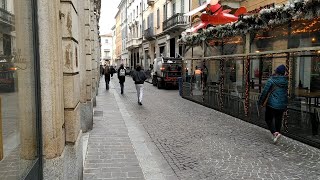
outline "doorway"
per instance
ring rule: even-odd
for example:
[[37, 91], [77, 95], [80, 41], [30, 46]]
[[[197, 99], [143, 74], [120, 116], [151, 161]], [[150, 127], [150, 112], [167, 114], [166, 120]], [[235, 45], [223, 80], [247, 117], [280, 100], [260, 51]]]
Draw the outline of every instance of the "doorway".
[[170, 57], [175, 57], [175, 38], [171, 38], [173, 39], [170, 39]]

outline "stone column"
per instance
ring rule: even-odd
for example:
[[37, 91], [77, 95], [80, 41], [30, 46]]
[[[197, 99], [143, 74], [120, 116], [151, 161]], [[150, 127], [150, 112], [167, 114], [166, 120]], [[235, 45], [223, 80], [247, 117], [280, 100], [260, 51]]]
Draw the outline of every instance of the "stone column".
[[87, 103], [87, 97], [86, 95], [87, 91], [86, 86], [87, 88], [86, 78], [87, 74], [86, 69], [86, 45], [85, 47], [86, 39], [86, 35], [85, 27], [86, 29], [85, 22], [86, 18], [85, 17], [85, 1], [88, 1], [86, 0], [80, 0], [78, 4], [78, 8], [79, 22], [78, 26], [79, 32], [79, 63], [80, 69], [79, 67], [80, 75], [80, 116], [81, 128], [84, 132], [87, 126], [83, 126], [86, 124], [87, 120], [92, 122], [92, 116], [89, 116], [90, 114], [92, 115], [92, 110], [91, 105]]
[[81, 128], [83, 132], [86, 132], [92, 129], [93, 125], [93, 111], [92, 80], [92, 63], [91, 38], [91, 28], [90, 30], [91, 17], [90, 13], [91, 5], [90, 0], [82, 0], [82, 4], [84, 7], [84, 18], [83, 22], [84, 28], [84, 45], [83, 49], [85, 53], [85, 75], [84, 80], [86, 85], [85, 90], [86, 88], [85, 99], [86, 103], [83, 103], [84, 107], [82, 108], [81, 115]]
[[78, 0], [65, 0], [61, 2], [61, 12], [60, 19], [62, 26], [62, 39], [63, 61], [63, 74], [64, 104], [65, 126], [66, 134], [65, 136], [67, 145], [65, 151], [65, 164], [67, 164], [64, 175], [68, 179], [80, 179], [82, 176], [83, 163], [82, 148], [82, 141], [81, 137], [82, 133], [80, 130], [80, 80], [79, 53], [79, 40], [80, 38], [78, 26], [79, 27]]
[[39, 49], [41, 61], [40, 65], [41, 83], [41, 92], [42, 114], [42, 123], [43, 145], [43, 151], [45, 160], [44, 168], [45, 174], [48, 167], [46, 165], [46, 160], [55, 158], [61, 156], [65, 146], [64, 112], [63, 83], [63, 66], [61, 30], [61, 26], [59, 17], [60, 1], [44, 0], [38, 0], [38, 11], [39, 39]]
[[96, 44], [97, 38], [97, 23], [96, 16], [94, 12], [95, 5], [93, 0], [90, 0], [90, 8], [91, 6], [90, 13], [91, 19], [90, 23], [91, 37], [90, 35], [91, 41], [91, 47], [92, 73], [92, 92], [93, 102], [93, 106], [96, 106], [96, 96], [98, 88], [97, 87], [97, 83], [98, 79], [97, 77], [98, 73], [97, 68], [98, 65], [97, 60], [97, 53], [96, 48], [97, 48]]

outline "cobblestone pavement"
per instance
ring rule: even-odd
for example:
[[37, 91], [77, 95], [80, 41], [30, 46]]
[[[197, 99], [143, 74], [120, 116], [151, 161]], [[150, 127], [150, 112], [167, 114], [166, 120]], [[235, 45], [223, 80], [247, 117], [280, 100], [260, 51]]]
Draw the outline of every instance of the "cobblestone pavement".
[[[179, 179], [227, 179], [253, 179], [276, 179], [283, 180], [285, 179], [320, 180], [320, 150], [301, 143], [286, 137], [282, 137], [279, 144], [275, 145], [272, 142], [271, 135], [267, 130], [219, 112], [184, 99], [179, 96], [177, 90], [159, 90], [150, 84], [145, 83], [143, 106], [139, 106], [137, 102], [137, 96], [132, 80], [128, 77], [125, 84], [125, 90], [121, 100], [125, 105], [127, 111], [133, 119], [138, 119], [151, 139]], [[115, 77], [112, 81], [116, 86], [116, 90], [119, 95], [120, 87]]]

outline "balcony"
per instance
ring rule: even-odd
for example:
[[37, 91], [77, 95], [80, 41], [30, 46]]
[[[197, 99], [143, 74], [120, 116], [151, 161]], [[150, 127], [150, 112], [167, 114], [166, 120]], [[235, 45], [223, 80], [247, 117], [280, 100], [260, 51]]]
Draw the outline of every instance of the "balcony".
[[130, 50], [137, 48], [142, 44], [141, 39], [137, 38], [131, 38], [131, 39], [127, 41], [127, 49]]
[[14, 31], [14, 27], [15, 21], [14, 15], [2, 8], [0, 8], [0, 32], [11, 33], [9, 32]]
[[147, 0], [147, 4], [150, 6], [154, 5], [155, 1], [156, 0]]
[[173, 32], [185, 30], [185, 28], [188, 24], [188, 17], [184, 16], [183, 13], [178, 13], [172, 16], [168, 19], [163, 22], [163, 31], [166, 32]]
[[155, 39], [154, 36], [155, 36], [154, 33], [154, 28], [152, 27], [147, 28], [149, 29], [144, 30], [144, 35], [145, 39], [150, 40], [154, 40]]
[[111, 56], [103, 56], [103, 60], [111, 60]]

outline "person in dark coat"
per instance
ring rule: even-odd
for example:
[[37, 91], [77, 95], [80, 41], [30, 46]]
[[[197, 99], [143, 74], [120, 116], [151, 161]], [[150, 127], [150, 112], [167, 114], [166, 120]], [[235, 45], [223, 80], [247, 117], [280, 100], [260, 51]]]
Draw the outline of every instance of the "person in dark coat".
[[117, 74], [119, 81], [121, 90], [121, 94], [125, 93], [124, 92], [124, 86], [126, 71], [123, 64], [121, 64], [118, 70]]
[[106, 89], [109, 90], [110, 75], [111, 75], [110, 69], [107, 65], [104, 70], [105, 79], [106, 85]]
[[100, 77], [104, 75], [104, 69], [103, 65], [100, 65]]
[[115, 69], [112, 65], [110, 68], [111, 79], [112, 78], [114, 73], [116, 73]]
[[[280, 132], [282, 124], [283, 114], [287, 107], [288, 103], [288, 78], [285, 76], [286, 68], [284, 65], [281, 65], [277, 67], [275, 71], [275, 75], [271, 76], [267, 81], [261, 94], [259, 98], [258, 104], [263, 106], [263, 102], [267, 101], [266, 105], [265, 120], [271, 133], [273, 134], [273, 139], [274, 143], [278, 143], [277, 142], [281, 136]], [[269, 97], [268, 99], [268, 95], [269, 93]]]
[[141, 66], [138, 65], [136, 68], [136, 69], [133, 73], [132, 77], [134, 82], [135, 82], [136, 90], [137, 90], [138, 102], [139, 105], [142, 105], [143, 91], [143, 85], [145, 81], [147, 78], [146, 74], [145, 73], [142, 69]]

